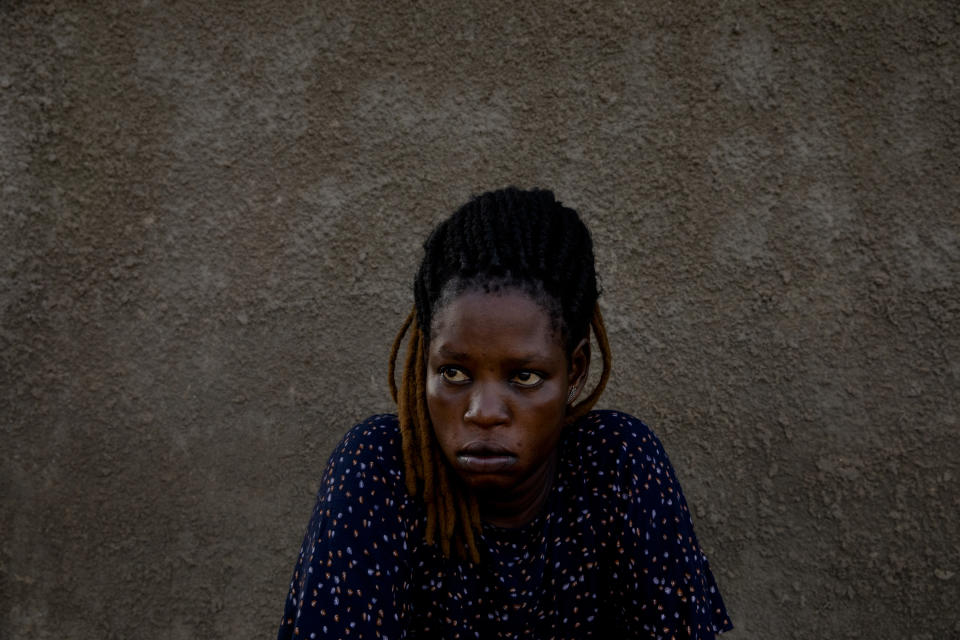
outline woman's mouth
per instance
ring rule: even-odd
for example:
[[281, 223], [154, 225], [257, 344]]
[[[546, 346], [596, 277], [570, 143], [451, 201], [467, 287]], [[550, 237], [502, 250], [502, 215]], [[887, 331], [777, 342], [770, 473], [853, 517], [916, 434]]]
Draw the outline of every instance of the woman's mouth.
[[506, 470], [513, 466], [517, 461], [517, 456], [505, 448], [493, 443], [481, 442], [477, 442], [469, 444], [457, 451], [456, 459], [460, 468], [465, 471], [475, 473], [493, 473]]

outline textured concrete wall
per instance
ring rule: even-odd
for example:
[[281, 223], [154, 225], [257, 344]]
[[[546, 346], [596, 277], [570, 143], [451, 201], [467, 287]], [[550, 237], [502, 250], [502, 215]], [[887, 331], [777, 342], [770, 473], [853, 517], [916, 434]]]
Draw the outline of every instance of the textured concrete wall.
[[593, 2], [538, 3], [276, 2], [205, 3], [2, 1], [0, 15], [0, 638], [262, 638], [271, 636], [326, 454], [353, 420], [391, 408], [384, 382], [388, 344], [412, 300], [408, 286], [425, 232], [471, 193], [508, 184], [548, 186], [582, 212], [595, 234], [616, 363], [604, 405], [638, 413], [658, 430], [677, 467], [741, 638], [946, 638], [960, 635], [960, 448], [957, 437], [960, 378], [960, 10], [953, 1], [766, 3]]

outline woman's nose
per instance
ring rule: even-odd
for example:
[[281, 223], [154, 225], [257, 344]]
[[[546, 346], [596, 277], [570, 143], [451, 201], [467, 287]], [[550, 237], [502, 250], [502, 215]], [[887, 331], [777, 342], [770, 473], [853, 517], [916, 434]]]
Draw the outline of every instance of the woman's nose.
[[474, 386], [464, 418], [468, 422], [481, 426], [490, 427], [506, 423], [509, 414], [502, 391], [493, 384], [478, 384]]

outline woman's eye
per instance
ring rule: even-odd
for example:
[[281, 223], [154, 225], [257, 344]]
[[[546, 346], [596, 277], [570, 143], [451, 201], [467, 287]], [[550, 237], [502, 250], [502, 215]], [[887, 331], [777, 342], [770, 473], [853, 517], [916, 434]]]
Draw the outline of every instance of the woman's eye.
[[462, 384], [469, 381], [469, 376], [462, 370], [457, 367], [445, 366], [440, 368], [439, 373], [442, 378], [447, 382], [455, 384]]
[[513, 375], [511, 379], [512, 382], [520, 386], [529, 387], [535, 386], [543, 381], [543, 377], [538, 373], [531, 371], [520, 371]]

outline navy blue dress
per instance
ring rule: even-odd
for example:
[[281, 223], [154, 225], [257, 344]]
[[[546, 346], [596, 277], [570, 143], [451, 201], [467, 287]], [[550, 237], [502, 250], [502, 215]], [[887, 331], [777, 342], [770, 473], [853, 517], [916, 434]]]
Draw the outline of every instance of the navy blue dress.
[[480, 565], [443, 557], [438, 547], [423, 543], [424, 509], [405, 490], [400, 435], [396, 415], [377, 415], [351, 429], [331, 455], [293, 575], [278, 640], [313, 638], [538, 638], [710, 638], [732, 627], [708, 564], [694, 534], [689, 511], [663, 448], [652, 432], [637, 419], [619, 412], [594, 411], [567, 429], [561, 442], [557, 474], [543, 513], [524, 527], [509, 529], [483, 525]]

